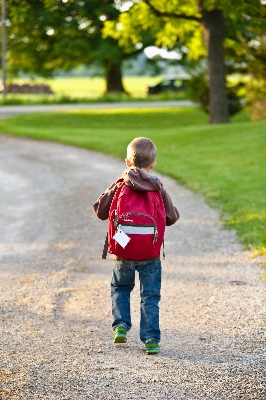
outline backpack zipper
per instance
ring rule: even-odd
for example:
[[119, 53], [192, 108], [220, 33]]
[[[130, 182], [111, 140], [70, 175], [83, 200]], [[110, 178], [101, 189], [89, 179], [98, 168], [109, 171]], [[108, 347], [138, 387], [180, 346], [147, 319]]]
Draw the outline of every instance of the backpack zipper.
[[[116, 219], [117, 212], [115, 209], [115, 215], [114, 224], [116, 231], [117, 229], [119, 224], [119, 220], [124, 219], [132, 215], [143, 216], [150, 218], [153, 222], [154, 231], [153, 244], [156, 242], [157, 242], [158, 236], [158, 232], [155, 220], [150, 216], [147, 214], [135, 212], [131, 212], [123, 215]], [[138, 226], [140, 225], [133, 224], [128, 224], [128, 226]], [[140, 226], [148, 227], [152, 225], [150, 225], [142, 225]]]

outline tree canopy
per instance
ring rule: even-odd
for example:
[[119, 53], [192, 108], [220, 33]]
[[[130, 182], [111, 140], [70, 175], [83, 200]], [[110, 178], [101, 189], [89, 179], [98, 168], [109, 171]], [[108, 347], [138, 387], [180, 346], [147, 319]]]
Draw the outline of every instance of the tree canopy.
[[9, 71], [15, 73], [21, 71], [44, 75], [52, 74], [54, 70], [69, 69], [81, 64], [89, 65], [93, 60], [97, 60], [104, 68], [108, 91], [123, 91], [121, 67], [123, 60], [153, 44], [170, 49], [176, 49], [185, 59], [197, 60], [206, 57], [210, 105], [210, 123], [223, 123], [229, 121], [226, 82], [226, 74], [237, 66], [260, 70], [263, 76], [265, 68], [265, 50], [266, 8], [265, 1], [255, 0], [246, 0], [233, 4], [225, 0], [186, 0], [134, 0], [130, 1], [118, 0], [6, 0], [8, 11], [8, 57]]
[[110, 36], [102, 38], [102, 31], [105, 21], [116, 21], [120, 13], [113, 0], [7, 0], [9, 24], [9, 69], [10, 73], [16, 73], [20, 70], [46, 76], [57, 70], [64, 69], [68, 70], [80, 64], [89, 65], [93, 60], [97, 60], [104, 67], [107, 86], [107, 91], [124, 91], [121, 76], [121, 66], [123, 60], [140, 51], [137, 47], [130, 53], [126, 52], [119, 46], [118, 41]]
[[226, 93], [226, 72], [225, 53], [233, 59], [237, 56], [246, 62], [245, 55], [241, 48], [244, 43], [249, 43], [257, 34], [258, 30], [264, 30], [266, 26], [266, 6], [259, 0], [244, 0], [238, 3], [232, 4], [226, 0], [188, 0], [184, 2], [180, 0], [137, 0], [133, 0], [130, 8], [119, 16], [119, 22], [105, 21], [104, 36], [110, 35], [116, 39], [121, 47], [128, 51], [137, 44], [141, 45], [141, 40], [144, 30], [150, 33], [155, 39], [156, 46], [178, 49], [181, 53], [185, 53], [188, 58], [197, 59], [205, 55], [207, 59], [210, 93], [210, 122], [215, 123], [229, 122], [228, 107]]

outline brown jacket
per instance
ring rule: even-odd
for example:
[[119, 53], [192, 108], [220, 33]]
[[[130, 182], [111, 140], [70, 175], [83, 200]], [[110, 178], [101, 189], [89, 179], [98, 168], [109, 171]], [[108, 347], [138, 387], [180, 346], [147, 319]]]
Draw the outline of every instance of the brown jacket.
[[170, 197], [162, 185], [161, 181], [157, 178], [156, 180], [148, 175], [142, 170], [137, 168], [132, 169], [128, 169], [123, 173], [121, 179], [117, 183], [113, 183], [105, 192], [101, 194], [97, 201], [93, 204], [93, 208], [94, 212], [99, 219], [104, 220], [108, 219], [109, 211], [112, 201], [114, 195], [116, 190], [123, 182], [133, 190], [144, 191], [161, 191], [162, 197], [164, 204], [166, 215], [166, 225], [169, 226], [174, 224], [179, 218], [179, 214], [177, 210], [174, 206]]

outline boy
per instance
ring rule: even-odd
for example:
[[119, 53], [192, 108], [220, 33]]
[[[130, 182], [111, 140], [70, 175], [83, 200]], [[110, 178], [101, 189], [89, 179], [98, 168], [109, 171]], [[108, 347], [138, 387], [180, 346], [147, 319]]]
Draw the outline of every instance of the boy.
[[[111, 284], [112, 312], [113, 317], [114, 343], [126, 343], [127, 339], [127, 331], [131, 328], [130, 303], [130, 294], [135, 285], [135, 270], [139, 272], [141, 302], [140, 307], [141, 314], [140, 327], [140, 339], [145, 345], [147, 354], [157, 354], [159, 351], [160, 333], [159, 322], [159, 307], [161, 283], [161, 272], [160, 249], [151, 257], [139, 260], [138, 254], [130, 259], [122, 258], [115, 254], [113, 255], [114, 263], [113, 274]], [[164, 223], [169, 226], [175, 223], [179, 218], [179, 214], [166, 191], [158, 178], [150, 173], [154, 168], [156, 164], [156, 146], [150, 139], [143, 137], [136, 138], [128, 145], [126, 163], [128, 169], [123, 173], [121, 178], [110, 186], [99, 198], [93, 206], [94, 211], [97, 217], [102, 220], [108, 219], [112, 201], [117, 190], [121, 190], [121, 185], [129, 187], [135, 191], [144, 192], [159, 192], [159, 196], [162, 200], [165, 213], [165, 219]]]

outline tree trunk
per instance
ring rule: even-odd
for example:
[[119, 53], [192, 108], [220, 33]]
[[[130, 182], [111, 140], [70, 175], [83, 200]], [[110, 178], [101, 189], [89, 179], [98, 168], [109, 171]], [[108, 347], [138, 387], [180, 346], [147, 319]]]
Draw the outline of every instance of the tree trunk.
[[224, 32], [224, 22], [222, 10], [215, 9], [210, 11], [203, 10], [203, 15], [204, 37], [206, 47], [208, 56], [207, 55], [210, 91], [210, 123], [216, 124], [221, 123], [228, 123], [229, 121], [228, 100], [227, 102], [226, 87], [223, 46]]
[[117, 92], [126, 93], [126, 92], [123, 86], [122, 78], [121, 65], [123, 63], [116, 60], [114, 62], [113, 60], [109, 60], [104, 62], [105, 73], [106, 85], [106, 93]]

